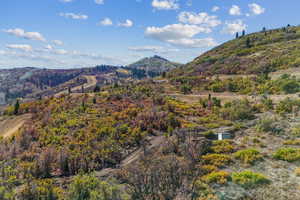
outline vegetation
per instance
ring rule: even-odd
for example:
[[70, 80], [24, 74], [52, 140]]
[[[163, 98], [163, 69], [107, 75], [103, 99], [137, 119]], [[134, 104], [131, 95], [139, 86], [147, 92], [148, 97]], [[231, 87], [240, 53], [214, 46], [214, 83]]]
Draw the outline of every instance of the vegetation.
[[300, 149], [290, 148], [280, 148], [282, 149], [278, 149], [274, 154], [274, 158], [281, 160], [282, 160], [286, 161], [291, 162], [295, 161], [300, 160]]
[[236, 152], [235, 154], [234, 152], [234, 157], [239, 160], [240, 160], [245, 164], [254, 164], [254, 162], [259, 160], [263, 157], [262, 156], [258, 150], [254, 149], [244, 149], [246, 150], [241, 150]]
[[258, 186], [262, 184], [266, 184], [270, 182], [264, 175], [257, 173], [251, 172], [253, 171], [244, 171], [242, 172], [232, 173], [232, 178], [233, 182], [242, 186], [246, 188], [253, 188]]

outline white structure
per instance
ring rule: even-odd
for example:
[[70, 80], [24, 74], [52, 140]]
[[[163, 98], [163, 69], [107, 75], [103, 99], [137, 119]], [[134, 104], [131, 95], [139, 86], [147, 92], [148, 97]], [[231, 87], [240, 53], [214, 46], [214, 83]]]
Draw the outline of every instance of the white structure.
[[217, 133], [218, 139], [219, 140], [231, 139], [232, 137], [230, 133], [225, 133], [227, 132], [223, 133]]
[[0, 105], [2, 105], [6, 104], [6, 97], [5, 93], [1, 92], [0, 93]]

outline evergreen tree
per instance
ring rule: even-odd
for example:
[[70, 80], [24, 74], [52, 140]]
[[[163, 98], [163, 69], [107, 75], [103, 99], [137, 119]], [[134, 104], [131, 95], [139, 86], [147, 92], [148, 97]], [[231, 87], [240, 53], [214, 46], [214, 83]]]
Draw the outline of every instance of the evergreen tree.
[[239, 38], [239, 34], [240, 33], [236, 32], [236, 39]]
[[14, 107], [14, 113], [16, 116], [19, 112], [20, 105], [19, 100], [17, 100]]
[[242, 36], [245, 36], [245, 30], [242, 31]]
[[251, 47], [251, 42], [250, 38], [247, 38], [246, 43], [246, 47], [249, 48]]

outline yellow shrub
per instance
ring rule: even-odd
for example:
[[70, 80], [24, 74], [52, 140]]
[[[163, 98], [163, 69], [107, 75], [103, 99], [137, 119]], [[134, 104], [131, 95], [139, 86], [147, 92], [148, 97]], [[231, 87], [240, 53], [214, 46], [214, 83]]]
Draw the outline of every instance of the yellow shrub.
[[202, 157], [202, 158], [206, 164], [213, 165], [217, 167], [225, 166], [226, 165], [230, 163], [231, 161], [231, 157], [229, 155], [223, 154], [208, 154], [203, 156]]
[[214, 183], [223, 184], [228, 183], [226, 182], [230, 180], [230, 174], [228, 172], [224, 171], [221, 171], [217, 172], [213, 172], [209, 174], [202, 177], [202, 180], [207, 183]]
[[234, 157], [237, 159], [242, 161], [243, 163], [248, 164], [252, 164], [256, 161], [262, 158], [262, 156], [258, 150], [254, 149], [247, 149], [245, 150], [241, 150], [235, 153], [234, 152]]
[[295, 171], [296, 176], [300, 176], [300, 168], [296, 168]]
[[234, 150], [234, 146], [232, 144], [234, 143], [230, 140], [222, 140], [218, 141], [215, 141], [213, 142], [213, 146], [210, 148], [216, 153], [232, 153]]

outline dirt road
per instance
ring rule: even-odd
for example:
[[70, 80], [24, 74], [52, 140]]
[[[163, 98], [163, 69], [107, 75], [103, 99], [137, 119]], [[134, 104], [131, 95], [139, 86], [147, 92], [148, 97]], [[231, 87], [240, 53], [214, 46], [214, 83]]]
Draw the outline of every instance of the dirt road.
[[6, 118], [1, 118], [0, 121], [0, 136], [2, 136], [4, 138], [10, 137], [11, 136], [17, 132], [25, 123], [26, 121], [31, 119], [31, 114], [27, 114], [18, 116], [13, 116]]
[[[84, 75], [86, 76], [82, 76], [87, 80], [87, 84], [86, 82], [83, 86], [84, 90], [85, 89], [95, 86], [97, 83], [97, 81], [96, 76]], [[72, 93], [73, 92], [80, 91], [82, 89], [82, 85], [78, 86], [71, 88]], [[55, 97], [61, 96], [62, 94], [66, 94], [70, 91], [66, 90], [63, 90], [65, 91], [62, 91], [56, 94]]]
[[[225, 93], [213, 93], [205, 92], [203, 93], [197, 94], [193, 94], [187, 95], [175, 93], [173, 94], [169, 94], [169, 96], [172, 96], [180, 100], [190, 103], [194, 103], [199, 102], [199, 99], [202, 98], [207, 98], [210, 93], [212, 97], [215, 97], [220, 99], [224, 101], [230, 101], [238, 99], [247, 99], [250, 101], [255, 101], [259, 99], [259, 96], [255, 97], [254, 96], [242, 95], [227, 92]], [[269, 95], [268, 97], [273, 100], [274, 103], [277, 103], [283, 100], [288, 97], [291, 98], [299, 98], [298, 95], [299, 94], [291, 94], [287, 95]]]

